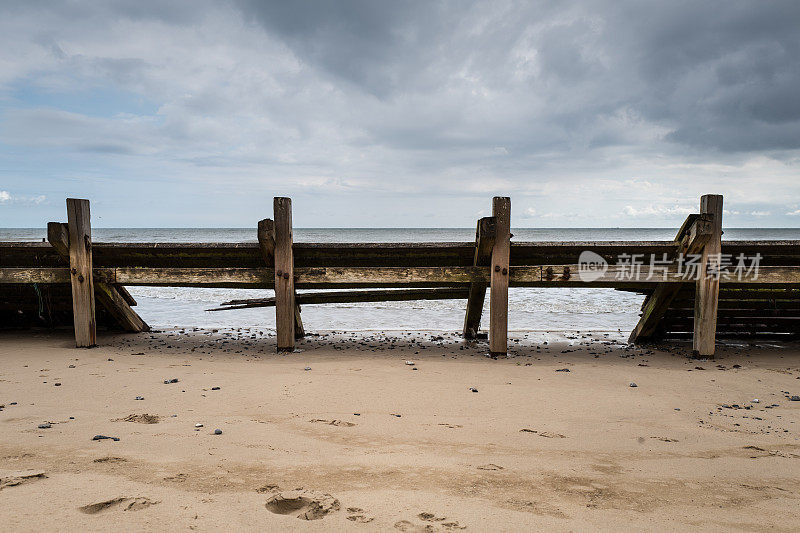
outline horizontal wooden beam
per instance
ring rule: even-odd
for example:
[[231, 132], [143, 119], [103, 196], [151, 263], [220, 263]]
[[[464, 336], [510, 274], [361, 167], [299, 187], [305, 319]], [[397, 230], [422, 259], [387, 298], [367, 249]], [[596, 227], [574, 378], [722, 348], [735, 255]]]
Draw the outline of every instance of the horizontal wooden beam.
[[[297, 303], [303, 305], [395, 301], [434, 300], [451, 299], [466, 299], [470, 291], [466, 288], [434, 288], [430, 289], [371, 290], [345, 291], [331, 291], [311, 293], [298, 293], [296, 298]], [[275, 297], [233, 300], [219, 304], [223, 307], [209, 309], [206, 311], [218, 311], [262, 307], [270, 307], [275, 305]]]
[[[304, 267], [295, 269], [295, 282], [301, 288], [344, 286], [395, 285], [462, 285], [476, 282], [487, 283], [489, 279], [489, 267], [464, 266], [460, 267]], [[93, 269], [96, 279], [109, 283], [134, 286], [232, 286], [269, 288], [273, 286], [273, 269], [264, 268], [101, 268]], [[648, 278], [650, 267], [642, 265], [638, 279], [627, 279], [626, 268], [613, 265], [601, 276], [591, 281], [582, 281], [578, 275], [578, 264], [569, 265], [510, 266], [510, 286], [548, 287], [553, 286], [590, 287], [653, 287], [659, 283], [690, 283], [677, 275], [676, 269], [667, 270], [667, 279], [662, 278], [660, 269], [655, 269], [652, 277]], [[0, 284], [15, 283], [66, 283], [70, 280], [68, 268], [17, 268], [0, 268]], [[800, 285], [800, 266], [761, 266], [757, 279], [722, 279], [720, 283], [740, 286], [757, 287], [761, 285]], [[548, 267], [554, 273], [551, 279], [547, 273]]]

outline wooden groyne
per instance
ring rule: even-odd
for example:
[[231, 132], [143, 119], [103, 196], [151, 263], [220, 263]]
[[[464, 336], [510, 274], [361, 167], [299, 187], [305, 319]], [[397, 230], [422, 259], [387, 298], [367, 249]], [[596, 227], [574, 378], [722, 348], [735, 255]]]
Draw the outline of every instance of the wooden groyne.
[[[278, 351], [293, 350], [296, 338], [305, 335], [300, 306], [342, 302], [439, 299], [466, 299], [463, 335], [471, 339], [479, 335], [484, 299], [489, 291], [488, 334], [491, 354], [503, 355], [507, 352], [508, 287], [603, 287], [646, 294], [640, 320], [629, 339], [635, 343], [667, 338], [692, 338], [694, 351], [701, 356], [713, 356], [716, 337], [733, 336], [794, 338], [800, 331], [800, 241], [723, 241], [721, 195], [706, 195], [701, 198], [699, 213], [689, 215], [673, 241], [512, 242], [510, 198], [494, 197], [492, 216], [478, 219], [474, 243], [293, 243], [291, 199], [274, 198], [273, 218], [257, 222], [255, 243], [92, 243], [88, 200], [67, 199], [67, 223], [48, 223], [48, 242], [0, 242], [0, 326], [73, 323], [77, 347], [95, 345], [97, 322], [133, 332], [148, 331], [148, 325], [134, 310], [136, 303], [124, 286], [234, 287], [275, 289], [275, 297], [225, 302], [219, 309], [275, 306]], [[297, 289], [342, 289], [335, 291], [296, 293]]]

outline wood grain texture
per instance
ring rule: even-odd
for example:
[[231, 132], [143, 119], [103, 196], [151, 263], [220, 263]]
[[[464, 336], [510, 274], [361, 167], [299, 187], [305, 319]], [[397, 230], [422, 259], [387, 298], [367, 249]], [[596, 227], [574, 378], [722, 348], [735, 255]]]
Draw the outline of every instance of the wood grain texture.
[[96, 345], [96, 329], [94, 287], [92, 267], [90, 208], [88, 200], [67, 198], [66, 202], [69, 234], [69, 257], [73, 303], [73, 317], [76, 343], [76, 347], [92, 347]]
[[722, 231], [723, 199], [722, 195], [704, 195], [701, 199], [700, 209], [702, 214], [713, 214], [713, 234], [703, 248], [700, 270], [701, 275], [696, 284], [693, 345], [693, 349], [696, 354], [703, 357], [713, 357], [715, 349], [717, 314], [720, 280], [714, 276], [709, 274], [720, 267], [719, 258], [722, 248], [721, 243]]
[[490, 351], [493, 356], [505, 356], [507, 352], [508, 306], [508, 293], [510, 273], [510, 228], [511, 202], [509, 197], [494, 197], [493, 202], [493, 215], [495, 219], [496, 231], [495, 240], [492, 250], [491, 262], [490, 301], [490, 314], [489, 337]]
[[274, 201], [275, 247], [275, 280], [277, 345], [278, 351], [293, 351], [295, 344], [295, 305], [294, 272], [292, 246], [293, 241], [292, 228], [292, 210], [290, 198], [276, 197]]

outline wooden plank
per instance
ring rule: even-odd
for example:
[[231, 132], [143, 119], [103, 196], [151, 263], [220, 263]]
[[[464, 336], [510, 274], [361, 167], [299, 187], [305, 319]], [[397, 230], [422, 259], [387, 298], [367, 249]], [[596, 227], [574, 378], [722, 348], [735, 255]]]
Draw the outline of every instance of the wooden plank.
[[116, 288], [119, 293], [128, 304], [133, 307], [137, 306], [137, 302], [125, 287], [121, 285], [117, 285]]
[[[313, 267], [295, 268], [295, 286], [299, 288], [406, 287], [424, 287], [461, 286], [476, 282], [489, 283], [489, 267]], [[274, 281], [273, 268], [108, 268], [100, 267], [94, 269], [95, 278], [113, 284], [138, 286], [272, 288]], [[578, 265], [510, 266], [510, 287], [588, 287], [654, 289], [658, 283], [662, 283], [661, 272], [654, 271], [652, 279], [646, 279], [651, 270], [643, 266], [640, 281], [628, 281], [616, 278], [625, 270], [613, 266], [598, 280], [587, 283], [575, 276], [565, 279], [560, 269], [568, 268], [572, 272], [577, 272]], [[790, 289], [800, 284], [800, 266], [783, 267], [760, 267], [758, 279], [734, 280], [721, 279], [722, 288], [728, 285], [740, 288], [744, 286], [751, 288], [784, 286]], [[69, 282], [67, 269], [61, 268], [0, 268], [0, 283], [39, 283], [48, 284]], [[677, 270], [668, 270], [666, 282], [684, 286], [690, 283], [677, 275]], [[548, 280], [541, 272], [548, 268], [559, 269], [557, 275]], [[745, 290], [741, 298], [765, 299], [765, 296], [749, 296]], [[784, 299], [796, 299], [793, 292], [785, 292]]]
[[[487, 286], [485, 283], [471, 283], [470, 285], [463, 329], [463, 337], [469, 339], [474, 339], [478, 334]], [[475, 255], [472, 266], [482, 266], [490, 264], [492, 252], [494, 246], [496, 227], [496, 219], [492, 217], [485, 217], [478, 220], [476, 231]]]
[[[680, 284], [670, 283], [659, 283], [653, 292], [644, 300], [641, 317], [629, 336], [629, 343], [637, 343], [651, 338], [658, 330], [658, 323], [664, 316], [673, 300], [681, 288]], [[690, 214], [676, 235], [676, 251], [674, 256], [695, 254], [701, 251], [712, 235], [713, 216], [707, 214]]]
[[[258, 222], [257, 233], [257, 237], [263, 258], [267, 267], [274, 268], [274, 251], [275, 247], [274, 226], [274, 222], [270, 219], [264, 219]], [[295, 290], [295, 317], [294, 332], [296, 340], [305, 336], [305, 332], [302, 321], [300, 305], [297, 302], [297, 295]]]
[[293, 351], [295, 343], [294, 329], [295, 319], [295, 305], [294, 272], [292, 246], [293, 239], [292, 232], [292, 221], [291, 198], [274, 197], [275, 252], [275, 278], [277, 347], [278, 351]]
[[76, 343], [76, 347], [92, 347], [96, 345], [96, 329], [94, 287], [92, 268], [90, 208], [88, 200], [68, 198], [66, 201], [67, 207], [69, 237], [69, 252], [73, 307], [73, 318]]
[[0, 284], [54, 284], [71, 283], [71, 278], [69, 268], [19, 268], [11, 267], [9, 268], [0, 268]]
[[700, 269], [700, 277], [696, 283], [693, 346], [693, 350], [698, 356], [714, 358], [718, 298], [719, 294], [720, 280], [710, 274], [720, 266], [721, 241], [722, 233], [723, 199], [722, 195], [703, 195], [701, 199], [700, 210], [702, 215], [706, 213], [713, 215], [713, 234], [703, 248]]
[[[118, 287], [111, 285], [99, 280], [94, 280], [94, 286], [95, 296], [97, 300], [111, 315], [123, 329], [129, 332], [142, 332], [150, 330], [149, 326], [131, 307], [129, 301], [133, 298], [123, 289], [128, 298], [125, 297]], [[55, 250], [69, 262], [69, 231], [67, 223], [49, 222], [47, 228], [48, 240]]]
[[496, 222], [496, 234], [491, 256], [490, 307], [490, 322], [489, 333], [490, 355], [497, 357], [507, 355], [508, 305], [508, 293], [510, 273], [510, 228], [511, 202], [509, 197], [493, 197], [493, 216]]
[[150, 331], [149, 325], [133, 310], [125, 299], [115, 286], [100, 282], [95, 282], [95, 295], [101, 304], [114, 318], [123, 329], [129, 332], [145, 332]]
[[[469, 294], [469, 289], [463, 288], [436, 288], [432, 289], [371, 290], [345, 291], [331, 291], [311, 293], [300, 293], [296, 295], [296, 302], [303, 305], [374, 302], [455, 299], [466, 299]], [[275, 306], [275, 297], [264, 298], [232, 300], [221, 304], [223, 307], [208, 309], [208, 311], [220, 311], [225, 310]]]

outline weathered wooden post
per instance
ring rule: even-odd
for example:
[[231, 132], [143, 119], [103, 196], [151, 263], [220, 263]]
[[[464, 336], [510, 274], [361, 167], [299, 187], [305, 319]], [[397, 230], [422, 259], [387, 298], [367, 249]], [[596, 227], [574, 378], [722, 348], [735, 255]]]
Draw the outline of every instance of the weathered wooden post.
[[[463, 329], [463, 336], [467, 339], [475, 339], [479, 329], [487, 285], [483, 283], [474, 282], [470, 285]], [[495, 238], [495, 219], [491, 217], [485, 217], [478, 220], [476, 231], [476, 240], [473, 266], [484, 266], [490, 264]]]
[[490, 326], [489, 330], [490, 352], [491, 356], [507, 356], [508, 306], [508, 295], [510, 264], [510, 224], [511, 202], [509, 197], [493, 197], [493, 215], [495, 219], [496, 233], [491, 257], [490, 300]]
[[705, 195], [701, 197], [700, 210], [701, 214], [713, 214], [712, 227], [712, 235], [703, 248], [698, 272], [699, 276], [696, 285], [694, 317], [693, 346], [694, 353], [699, 356], [714, 358], [719, 290], [719, 276], [722, 228], [723, 202], [723, 195]]
[[92, 272], [91, 229], [90, 216], [90, 204], [88, 200], [68, 198], [66, 201], [69, 233], [69, 257], [72, 291], [74, 328], [77, 347], [92, 347], [96, 345], [96, 330], [94, 288]]
[[292, 220], [291, 199], [283, 197], [274, 197], [275, 252], [275, 284], [276, 308], [277, 351], [293, 351], [295, 340], [295, 293], [294, 289]]
[[[269, 268], [274, 268], [275, 264], [275, 229], [273, 220], [269, 219], [264, 219], [258, 222], [257, 233], [260, 249], [266, 265]], [[305, 337], [304, 329], [301, 317], [300, 305], [297, 303], [296, 292], [295, 293], [295, 310], [294, 314], [295, 318], [294, 331], [295, 339]]]

